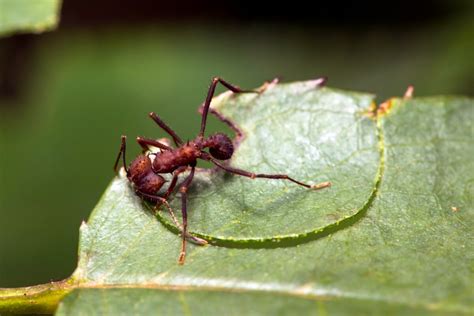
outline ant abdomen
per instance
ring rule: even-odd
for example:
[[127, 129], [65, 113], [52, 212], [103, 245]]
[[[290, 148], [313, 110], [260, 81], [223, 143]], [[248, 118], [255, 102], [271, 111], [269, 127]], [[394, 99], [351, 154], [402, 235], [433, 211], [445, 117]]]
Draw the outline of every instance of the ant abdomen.
[[209, 153], [215, 158], [219, 160], [229, 160], [232, 156], [234, 151], [234, 147], [230, 138], [226, 135], [222, 133], [217, 133], [207, 138], [204, 143], [204, 147], [209, 147]]

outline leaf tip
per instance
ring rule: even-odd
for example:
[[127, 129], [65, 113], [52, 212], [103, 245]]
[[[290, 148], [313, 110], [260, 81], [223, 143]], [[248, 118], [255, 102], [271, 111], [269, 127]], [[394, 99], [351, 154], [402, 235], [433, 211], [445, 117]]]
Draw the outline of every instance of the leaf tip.
[[280, 78], [278, 77], [277, 77], [270, 81], [269, 80], [264, 82], [263, 85], [256, 89], [256, 91], [260, 94], [268, 90], [273, 88], [274, 87], [280, 82]]
[[323, 76], [316, 79], [310, 80], [310, 83], [316, 88], [325, 86], [328, 80], [328, 77], [324, 76]]
[[[393, 101], [397, 98], [390, 98], [379, 105], [376, 111], [376, 116], [381, 116], [385, 115], [389, 113], [393, 106]], [[406, 90], [403, 96], [403, 100], [407, 100], [412, 98], [414, 94], [414, 87], [413, 85], [409, 85]]]
[[393, 98], [390, 98], [379, 105], [376, 111], [377, 116], [382, 116], [388, 114], [391, 109], [393, 105]]
[[403, 98], [405, 99], [409, 99], [413, 97], [414, 91], [414, 86], [410, 84], [407, 88], [404, 94]]
[[86, 221], [84, 220], [83, 220], [80, 226], [80, 230], [82, 231], [88, 229], [88, 225]]
[[118, 176], [121, 178], [125, 178], [126, 176], [126, 171], [124, 167], [120, 168], [120, 169], [118, 173]]

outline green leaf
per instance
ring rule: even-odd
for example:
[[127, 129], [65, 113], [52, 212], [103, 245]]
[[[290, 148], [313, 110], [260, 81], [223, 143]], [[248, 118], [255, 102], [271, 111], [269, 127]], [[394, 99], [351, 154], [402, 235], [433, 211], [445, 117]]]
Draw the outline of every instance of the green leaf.
[[[242, 128], [245, 137], [235, 153], [232, 165], [258, 172], [284, 172], [306, 182], [332, 181], [332, 187], [317, 191], [308, 190], [283, 181], [244, 178], [217, 172], [200, 172], [190, 192], [189, 219], [191, 231], [212, 241], [208, 246], [188, 245], [188, 256], [184, 267], [176, 264], [180, 248], [180, 239], [164, 211], [157, 218], [135, 193], [123, 175], [114, 179], [86, 223], [80, 228], [79, 264], [67, 287], [74, 290], [59, 307], [58, 314], [124, 314], [153, 312], [163, 314], [306, 314], [310, 312], [321, 314], [468, 314], [472, 310], [473, 252], [474, 194], [473, 137], [474, 101], [468, 98], [446, 97], [390, 100], [376, 118], [371, 117], [372, 96], [318, 87], [317, 81], [270, 85], [261, 95], [223, 95], [213, 100], [213, 107]], [[175, 198], [173, 208], [179, 209], [179, 199]]]
[[30, 32], [39, 33], [53, 28], [57, 25], [59, 18], [58, 16], [61, 4], [61, 0], [0, 0], [0, 35], [4, 35], [16, 32]]

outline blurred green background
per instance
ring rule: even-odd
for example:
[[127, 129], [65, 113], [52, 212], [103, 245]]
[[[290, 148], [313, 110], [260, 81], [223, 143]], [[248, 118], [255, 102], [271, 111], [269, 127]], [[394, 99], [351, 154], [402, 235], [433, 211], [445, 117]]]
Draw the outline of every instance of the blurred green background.
[[[343, 3], [323, 4], [311, 9], [295, 3], [289, 8], [250, 7], [251, 2], [239, 4], [238, 10], [230, 3], [215, 5], [211, 2], [171, 4], [146, 1], [139, 7], [133, 1], [124, 1], [119, 7], [112, 1], [99, 1], [95, 9], [85, 2], [64, 0], [62, 20], [58, 30], [40, 35], [14, 35], [0, 40], [0, 287], [20, 286], [61, 279], [70, 275], [75, 267], [79, 224], [85, 220], [113, 176], [112, 167], [122, 134], [129, 135], [129, 160], [139, 151], [133, 141], [135, 136], [160, 137], [164, 135], [146, 115], [154, 110], [184, 138], [193, 138], [199, 127], [198, 106], [204, 99], [211, 77], [218, 75], [244, 88], [258, 87], [265, 80], [279, 76], [284, 81], [304, 80], [328, 75], [330, 86], [376, 93], [378, 102], [393, 95], [402, 95], [408, 84], [415, 84], [415, 96], [449, 94], [474, 94], [474, 15], [470, 1], [422, 1], [416, 4], [404, 0], [392, 7], [382, 7], [375, 1], [358, 2], [357, 7], [345, 7]], [[228, 129], [211, 118], [209, 132]]]

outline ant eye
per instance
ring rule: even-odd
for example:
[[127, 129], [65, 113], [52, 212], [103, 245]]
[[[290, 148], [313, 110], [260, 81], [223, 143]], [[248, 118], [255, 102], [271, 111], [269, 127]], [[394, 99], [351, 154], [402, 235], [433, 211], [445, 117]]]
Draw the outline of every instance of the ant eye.
[[216, 134], [208, 138], [209, 150], [210, 154], [215, 158], [221, 160], [225, 160], [230, 159], [233, 153], [234, 149], [232, 142], [229, 137], [221, 133]]

